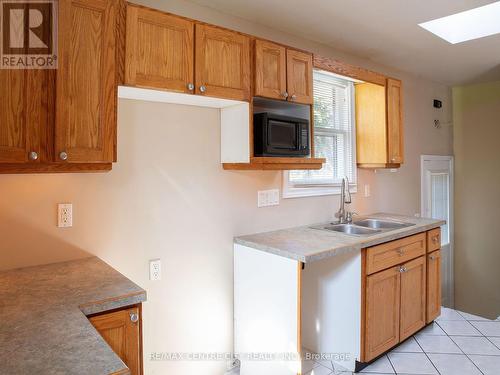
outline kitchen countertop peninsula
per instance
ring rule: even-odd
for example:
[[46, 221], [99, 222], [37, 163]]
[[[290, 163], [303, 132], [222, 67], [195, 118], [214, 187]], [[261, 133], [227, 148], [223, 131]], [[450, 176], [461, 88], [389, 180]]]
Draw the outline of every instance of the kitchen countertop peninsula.
[[145, 291], [98, 258], [91, 257], [78, 260], [17, 269], [0, 272], [0, 374], [10, 375], [23, 374], [86, 374], [128, 374], [129, 370], [94, 328], [88, 319], [88, 315], [107, 311], [144, 302], [146, 298]]
[[333, 256], [338, 255], [395, 240], [442, 226], [446, 221], [432, 219], [412, 217], [392, 214], [380, 213], [356, 218], [354, 223], [363, 218], [373, 218], [394, 220], [414, 225], [399, 229], [390, 230], [367, 236], [354, 236], [332, 231], [313, 228], [331, 223], [317, 224], [243, 236], [235, 237], [234, 242], [241, 245], [306, 263], [316, 261]]

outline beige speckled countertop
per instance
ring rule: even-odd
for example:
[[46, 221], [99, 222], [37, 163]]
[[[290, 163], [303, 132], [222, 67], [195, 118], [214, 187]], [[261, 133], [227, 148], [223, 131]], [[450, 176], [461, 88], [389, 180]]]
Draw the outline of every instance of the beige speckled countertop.
[[420, 218], [392, 214], [378, 213], [362, 217], [391, 219], [413, 224], [414, 225], [400, 229], [386, 231], [368, 236], [352, 236], [332, 231], [315, 229], [311, 228], [322, 224], [315, 224], [306, 226], [236, 237], [233, 242], [241, 245], [289, 258], [306, 263], [357, 250], [408, 236], [439, 227], [446, 221]]
[[143, 302], [146, 300], [146, 292], [121, 274], [96, 257], [78, 260], [24, 268], [0, 272], [0, 374], [11, 375], [23, 374], [64, 375], [72, 374], [99, 375], [119, 373], [128, 374], [127, 367], [105, 342], [85, 316]]

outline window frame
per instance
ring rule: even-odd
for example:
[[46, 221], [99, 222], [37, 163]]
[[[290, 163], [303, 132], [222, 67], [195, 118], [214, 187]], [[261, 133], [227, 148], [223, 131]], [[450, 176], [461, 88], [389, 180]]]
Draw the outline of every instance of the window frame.
[[[283, 191], [283, 198], [291, 198], [317, 196], [332, 195], [339, 195], [341, 192], [341, 181], [333, 183], [291, 183], [289, 176], [291, 171], [283, 171], [282, 179]], [[354, 83], [359, 81], [347, 77], [328, 72], [324, 72], [335, 77], [351, 82], [348, 88], [348, 92], [350, 104], [350, 114], [349, 119], [350, 127], [351, 153], [352, 151], [351, 159], [352, 177], [353, 181], [349, 181], [349, 185], [351, 193], [357, 193], [357, 174], [356, 151], [356, 132], [355, 109], [355, 92]], [[319, 132], [326, 135], [347, 134], [349, 133], [340, 130], [336, 130], [329, 128], [321, 128], [314, 126], [313, 136], [317, 136]], [[348, 161], [348, 158], [343, 159]]]

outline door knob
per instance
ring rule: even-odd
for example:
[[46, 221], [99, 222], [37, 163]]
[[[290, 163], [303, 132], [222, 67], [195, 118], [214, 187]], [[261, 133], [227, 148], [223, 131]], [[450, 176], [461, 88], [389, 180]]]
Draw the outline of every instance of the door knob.
[[187, 87], [189, 91], [193, 91], [195, 87], [193, 83], [189, 83], [188, 82]]
[[38, 153], [33, 151], [29, 153], [29, 159], [33, 161], [36, 161], [38, 158]]
[[135, 323], [138, 322], [139, 318], [138, 314], [136, 313], [130, 312], [130, 318], [131, 322]]
[[202, 93], [206, 92], [206, 86], [202, 85], [201, 85], [199, 89], [200, 92]]
[[65, 151], [61, 151], [63, 152], [60, 152], [59, 157], [61, 160], [66, 161], [68, 159], [68, 155]]

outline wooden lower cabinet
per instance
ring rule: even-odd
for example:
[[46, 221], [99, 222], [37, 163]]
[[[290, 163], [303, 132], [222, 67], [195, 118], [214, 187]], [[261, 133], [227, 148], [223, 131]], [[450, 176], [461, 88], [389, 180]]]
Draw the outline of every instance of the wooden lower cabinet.
[[426, 325], [426, 264], [425, 255], [414, 260], [403, 265], [401, 269], [401, 295], [400, 326], [400, 340], [401, 342]]
[[364, 361], [367, 362], [388, 350], [399, 342], [400, 318], [400, 272], [399, 267], [393, 267], [384, 271], [368, 276], [366, 282], [366, 291], [365, 340], [365, 350]]
[[[440, 250], [435, 250], [430, 253], [426, 253], [428, 239], [439, 235], [439, 229], [430, 231], [369, 248], [363, 250], [362, 261], [363, 266], [362, 277], [362, 305], [361, 362], [369, 362], [409, 337], [434, 320], [440, 315], [441, 301]], [[397, 264], [397, 257], [393, 254], [398, 254], [401, 263]]]
[[142, 375], [142, 327], [141, 306], [139, 305], [93, 316], [88, 319], [108, 344], [127, 366], [130, 370], [131, 375]]
[[437, 250], [427, 255], [427, 302], [426, 323], [429, 323], [436, 319], [441, 313], [441, 251]]

